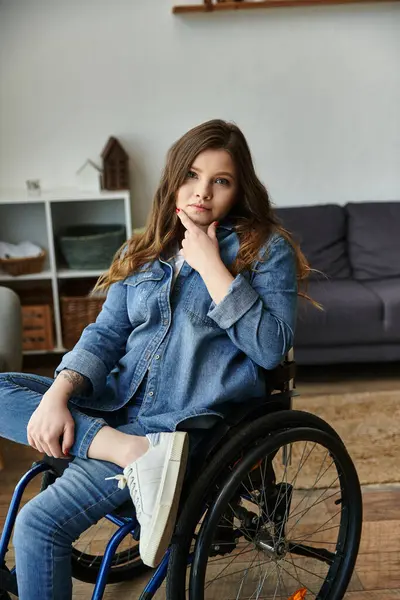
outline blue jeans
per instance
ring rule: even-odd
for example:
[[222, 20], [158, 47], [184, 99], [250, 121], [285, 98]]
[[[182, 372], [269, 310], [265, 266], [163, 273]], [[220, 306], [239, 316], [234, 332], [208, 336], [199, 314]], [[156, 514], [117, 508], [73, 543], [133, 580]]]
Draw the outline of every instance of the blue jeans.
[[[108, 425], [128, 434], [145, 436], [146, 432], [136, 419], [144, 391], [143, 385], [132, 402], [117, 411], [100, 413], [87, 409], [78, 409], [70, 404], [69, 408], [75, 422], [75, 441], [70, 452], [75, 457], [63, 474], [55, 483], [34, 498], [22, 508], [17, 518], [14, 531], [17, 576], [20, 600], [70, 600], [72, 596], [71, 557], [72, 544], [86, 529], [130, 498], [127, 486], [123, 491], [118, 488], [115, 481], [105, 481], [106, 477], [122, 472], [121, 467], [109, 462], [87, 458], [87, 451], [93, 439], [101, 427]], [[28, 444], [26, 431], [29, 420], [44, 394], [54, 381], [49, 378], [26, 374], [10, 373], [0, 375], [0, 436], [22, 444]]]

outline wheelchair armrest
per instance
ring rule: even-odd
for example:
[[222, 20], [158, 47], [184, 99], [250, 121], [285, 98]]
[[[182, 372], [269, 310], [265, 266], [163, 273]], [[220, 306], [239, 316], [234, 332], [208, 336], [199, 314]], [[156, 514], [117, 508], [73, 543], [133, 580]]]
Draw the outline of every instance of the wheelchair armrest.
[[267, 385], [270, 390], [279, 390], [286, 384], [295, 379], [296, 369], [296, 365], [295, 361], [285, 361], [272, 370], [265, 370], [264, 373]]

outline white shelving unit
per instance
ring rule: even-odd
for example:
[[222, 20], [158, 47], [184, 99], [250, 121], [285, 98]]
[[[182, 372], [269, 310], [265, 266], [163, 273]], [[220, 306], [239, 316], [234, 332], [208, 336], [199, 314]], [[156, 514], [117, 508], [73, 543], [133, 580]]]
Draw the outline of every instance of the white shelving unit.
[[[132, 235], [132, 225], [130, 195], [128, 191], [91, 193], [74, 190], [62, 190], [43, 193], [37, 197], [29, 197], [25, 191], [0, 191], [0, 240], [15, 243], [28, 240], [38, 245], [47, 251], [46, 263], [41, 273], [14, 277], [0, 271], [0, 285], [12, 286], [19, 281], [51, 281], [54, 310], [55, 346], [51, 353], [66, 353], [63, 343], [61, 322], [59, 285], [61, 280], [99, 277], [103, 270], [77, 270], [67, 269], [58, 263], [55, 242], [57, 234], [63, 227], [80, 224], [125, 224], [127, 239]], [[41, 354], [49, 351], [30, 351], [25, 354]]]

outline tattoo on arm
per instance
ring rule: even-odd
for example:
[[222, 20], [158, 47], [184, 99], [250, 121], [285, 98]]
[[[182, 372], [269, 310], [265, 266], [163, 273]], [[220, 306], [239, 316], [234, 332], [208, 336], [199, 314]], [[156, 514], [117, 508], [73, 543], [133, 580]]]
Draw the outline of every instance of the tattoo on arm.
[[58, 374], [68, 380], [73, 386], [72, 393], [76, 393], [79, 394], [84, 393], [88, 391], [89, 385], [89, 380], [85, 377], [75, 371], [69, 370], [64, 369]]

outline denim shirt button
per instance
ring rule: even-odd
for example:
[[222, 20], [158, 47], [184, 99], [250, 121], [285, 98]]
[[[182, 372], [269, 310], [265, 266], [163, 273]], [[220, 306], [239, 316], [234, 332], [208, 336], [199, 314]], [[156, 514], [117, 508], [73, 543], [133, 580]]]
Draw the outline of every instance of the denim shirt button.
[[160, 355], [158, 353], [156, 356], [155, 354], [155, 359], [158, 360], [160, 359]]
[[164, 325], [168, 325], [168, 320], [164, 320], [163, 323]]
[[154, 392], [152, 391], [150, 391], [148, 395], [151, 396], [153, 396]]

